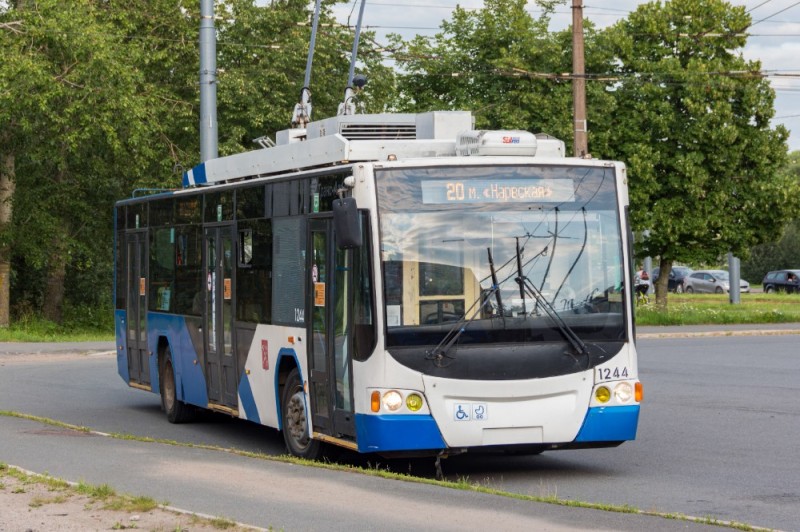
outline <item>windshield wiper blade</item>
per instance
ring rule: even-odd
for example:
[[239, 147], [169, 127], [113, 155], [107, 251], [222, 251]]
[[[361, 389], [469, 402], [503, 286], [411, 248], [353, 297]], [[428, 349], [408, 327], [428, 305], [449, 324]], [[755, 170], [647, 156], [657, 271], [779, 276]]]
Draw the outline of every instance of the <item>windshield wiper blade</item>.
[[504, 315], [501, 294], [495, 268], [491, 251], [491, 248], [487, 248], [487, 252], [492, 281], [492, 286], [498, 288], [495, 292], [495, 295], [498, 306], [498, 310], [501, 317]]
[[525, 294], [530, 295], [537, 303], [536, 309], [541, 306], [550, 319], [557, 325], [560, 331], [565, 338], [572, 346], [578, 354], [587, 357], [587, 365], [588, 367], [589, 352], [588, 348], [578, 335], [569, 326], [561, 317], [541, 292], [524, 274], [521, 265], [520, 250], [517, 246], [518, 277], [514, 280], [519, 284], [521, 293], [523, 298], [523, 311], [524, 309], [524, 298]]
[[[439, 343], [430, 351], [426, 351], [426, 359], [433, 360], [438, 367], [445, 367], [450, 364], [444, 364], [444, 359], [448, 357], [451, 361], [455, 358], [448, 355], [448, 351], [465, 331], [469, 324], [473, 322], [479, 314], [484, 306], [493, 295], [497, 296], [499, 302], [499, 286], [494, 284], [487, 292], [481, 294], [472, 304]], [[465, 317], [474, 309], [469, 319]]]

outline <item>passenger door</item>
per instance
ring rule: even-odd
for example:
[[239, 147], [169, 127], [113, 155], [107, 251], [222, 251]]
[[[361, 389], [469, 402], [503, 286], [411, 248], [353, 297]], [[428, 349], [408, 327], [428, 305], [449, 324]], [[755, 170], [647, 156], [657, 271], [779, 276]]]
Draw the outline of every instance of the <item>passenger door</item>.
[[145, 385], [150, 385], [149, 351], [147, 337], [148, 249], [148, 235], [147, 230], [137, 230], [126, 233], [126, 273], [127, 295], [127, 353], [129, 378], [130, 382]]
[[309, 304], [309, 334], [311, 338], [309, 358], [310, 372], [310, 394], [314, 430], [335, 437], [355, 438], [355, 431], [352, 384], [352, 340], [353, 318], [352, 313], [353, 251], [339, 249], [334, 245], [332, 218], [312, 219], [309, 226]]
[[206, 284], [204, 312], [204, 339], [206, 355], [206, 365], [205, 372], [209, 402], [232, 409], [238, 408], [238, 370], [234, 347], [234, 295], [233, 262], [236, 258], [234, 248], [233, 227], [232, 223], [205, 227], [204, 238]]

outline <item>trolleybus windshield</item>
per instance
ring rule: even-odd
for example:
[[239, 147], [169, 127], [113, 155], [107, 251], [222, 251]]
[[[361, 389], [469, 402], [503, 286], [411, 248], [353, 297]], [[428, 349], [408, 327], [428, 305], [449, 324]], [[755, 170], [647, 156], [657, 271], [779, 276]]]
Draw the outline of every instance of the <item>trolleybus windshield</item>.
[[[558, 339], [558, 320], [574, 331], [582, 340], [621, 340], [625, 334], [622, 298], [623, 259], [620, 221], [614, 167], [560, 166], [477, 166], [462, 166], [382, 169], [376, 171], [388, 346], [435, 345], [455, 322], [470, 320], [469, 324], [459, 336], [459, 344], [536, 341], [545, 338]], [[546, 306], [522, 287], [529, 282], [546, 301]], [[561, 320], [547, 316], [547, 309], [556, 311]]]

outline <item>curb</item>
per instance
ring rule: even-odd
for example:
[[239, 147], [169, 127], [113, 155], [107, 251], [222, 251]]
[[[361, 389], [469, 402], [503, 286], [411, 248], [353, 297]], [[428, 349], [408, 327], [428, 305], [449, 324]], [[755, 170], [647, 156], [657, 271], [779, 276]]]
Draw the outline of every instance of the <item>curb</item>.
[[676, 338], [722, 337], [737, 336], [772, 336], [795, 335], [800, 335], [800, 329], [789, 330], [783, 329], [778, 330], [726, 330], [714, 331], [694, 332], [690, 331], [682, 332], [644, 333], [636, 334], [636, 339], [653, 339]]

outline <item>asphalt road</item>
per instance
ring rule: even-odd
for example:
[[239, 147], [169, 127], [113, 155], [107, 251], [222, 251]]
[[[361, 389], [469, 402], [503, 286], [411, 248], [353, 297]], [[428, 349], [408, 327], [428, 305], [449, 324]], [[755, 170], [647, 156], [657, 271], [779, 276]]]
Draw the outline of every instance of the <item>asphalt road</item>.
[[[465, 478], [507, 491], [608, 504], [625, 504], [641, 509], [729, 520], [783, 530], [800, 530], [800, 469], [794, 444], [800, 435], [798, 397], [800, 366], [799, 336], [710, 336], [658, 339], [639, 340], [641, 375], [646, 387], [638, 439], [615, 449], [549, 452], [535, 457], [490, 457], [467, 455], [445, 461], [444, 472], [451, 479]], [[76, 480], [110, 484], [125, 492], [149, 495], [197, 512], [226, 516], [257, 525], [288, 529], [412, 529], [424, 524], [426, 529], [485, 528], [590, 529], [639, 530], [700, 529], [702, 525], [651, 517], [561, 507], [253, 459], [218, 452], [110, 439], [97, 436], [76, 437], [33, 422], [0, 416], [0, 461]], [[163, 419], [156, 396], [127, 388], [116, 374], [114, 359], [109, 355], [70, 357], [59, 355], [0, 356], [0, 409], [43, 416], [107, 432], [126, 433], [276, 454], [285, 452], [277, 431], [211, 414], [192, 425], [170, 425]], [[424, 476], [432, 475], [432, 461], [380, 461], [380, 466]], [[365, 458], [345, 456], [344, 460], [365, 466]]]

